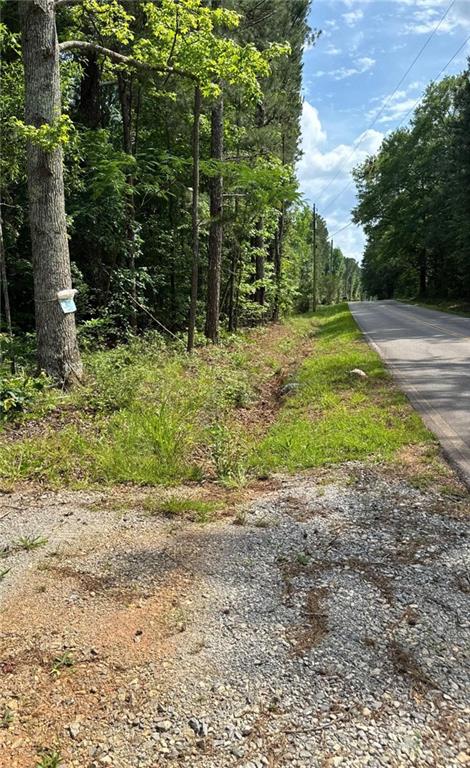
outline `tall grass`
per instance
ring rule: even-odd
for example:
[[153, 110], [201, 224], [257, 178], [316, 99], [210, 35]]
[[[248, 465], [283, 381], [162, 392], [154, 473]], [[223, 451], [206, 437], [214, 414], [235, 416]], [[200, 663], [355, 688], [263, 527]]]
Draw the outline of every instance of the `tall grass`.
[[[46, 416], [40, 421], [41, 433], [14, 440], [0, 436], [0, 479], [4, 481], [38, 480], [52, 486], [127, 483], [143, 485], [172, 485], [209, 476], [228, 486], [243, 484], [250, 475], [265, 475], [277, 470], [295, 470], [353, 459], [391, 457], [401, 446], [431, 440], [417, 415], [395, 387], [377, 355], [364, 343], [346, 306], [323, 308], [315, 315], [290, 319], [280, 341], [269, 328], [234, 337], [220, 346], [199, 350], [192, 357], [164, 345], [160, 337], [154, 334], [115, 349], [93, 353], [87, 359], [88, 380], [86, 386], [68, 395], [57, 394], [56, 407], [65, 410], [66, 417], [62, 428]], [[259, 398], [261, 385], [276, 374], [287, 361], [299, 356], [298, 345], [314, 333], [314, 353], [304, 361], [296, 375], [299, 386], [281, 407], [273, 424], [254, 429], [247, 417], [237, 419], [237, 412]], [[348, 372], [355, 367], [365, 370], [367, 378], [356, 378]]]

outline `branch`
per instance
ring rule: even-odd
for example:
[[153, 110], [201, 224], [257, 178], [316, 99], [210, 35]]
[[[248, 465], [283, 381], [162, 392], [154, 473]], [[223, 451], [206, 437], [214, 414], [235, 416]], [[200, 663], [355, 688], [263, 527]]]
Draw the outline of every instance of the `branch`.
[[[173, 74], [190, 79], [198, 83], [198, 77], [190, 72], [166, 65], [153, 65], [119, 53], [113, 50], [92, 42], [75, 40], [71, 40], [60, 43], [59, 48], [60, 52], [64, 52], [72, 50], [87, 52], [92, 52], [103, 55], [116, 63], [134, 67], [143, 71], [150, 72], [159, 72], [171, 75]], [[64, 2], [64, 0], [57, 0], [57, 2]]]

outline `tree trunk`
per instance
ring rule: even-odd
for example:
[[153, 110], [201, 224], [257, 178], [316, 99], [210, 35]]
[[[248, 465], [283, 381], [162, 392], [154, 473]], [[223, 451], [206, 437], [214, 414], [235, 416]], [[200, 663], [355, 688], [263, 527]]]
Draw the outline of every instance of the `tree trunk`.
[[[9, 338], [12, 340], [13, 336], [11, 316], [8, 283], [6, 268], [5, 253], [3, 235], [1, 204], [0, 206], [0, 282], [1, 282], [4, 305], [6, 325]], [[12, 372], [15, 373], [15, 360], [12, 358]], [[0, 332], [1, 330], [1, 315], [0, 317]], [[0, 355], [0, 363], [3, 362]]]
[[[221, 268], [223, 235], [223, 177], [220, 169], [211, 180], [210, 187], [210, 215], [211, 219], [209, 237], [208, 272], [207, 299], [207, 308], [205, 332], [207, 338], [217, 343], [219, 339], [220, 293]], [[221, 163], [223, 159], [223, 120], [224, 110], [222, 94], [213, 107], [211, 115], [211, 159]], [[222, 6], [221, 0], [212, 0], [212, 9], [216, 10]]]
[[[131, 192], [126, 197], [126, 204], [127, 212], [125, 228], [127, 259], [129, 269], [131, 273], [131, 293], [132, 297], [131, 320], [133, 331], [137, 332], [137, 291], [135, 258], [136, 250], [136, 231], [134, 189], [134, 179], [131, 173], [125, 178]], [[125, 153], [131, 156], [133, 155], [132, 118], [132, 81], [126, 73], [120, 72], [118, 76], [118, 89], [121, 108], [123, 131], [123, 148]]]
[[[253, 244], [256, 250], [255, 259], [255, 280], [258, 281], [264, 280], [265, 274], [265, 261], [264, 250], [265, 246], [263, 234], [262, 234], [264, 225], [262, 219], [259, 219], [257, 223], [257, 233], [254, 239]], [[255, 301], [262, 306], [264, 306], [265, 300], [265, 286], [261, 285], [256, 288], [255, 293]]]
[[77, 113], [78, 119], [82, 124], [91, 129], [96, 129], [100, 127], [102, 122], [101, 103], [101, 72], [96, 53], [90, 53], [86, 58], [80, 83], [80, 95]]
[[274, 263], [274, 275], [275, 285], [273, 311], [273, 321], [278, 323], [280, 315], [281, 286], [282, 272], [282, 253], [284, 232], [285, 212], [285, 205], [283, 204], [275, 237], [273, 257]]
[[192, 266], [191, 289], [187, 349], [190, 353], [194, 346], [194, 337], [196, 321], [199, 271], [199, 182], [200, 127], [201, 101], [201, 90], [197, 85], [194, 92], [193, 126], [192, 143], [192, 213]]
[[[239, 244], [238, 239], [234, 238], [234, 242], [232, 247], [231, 262], [231, 268], [229, 288], [228, 311], [228, 332], [235, 332], [237, 327], [236, 310], [236, 294], [238, 286], [237, 279], [238, 274], [239, 254], [240, 247]], [[238, 221], [238, 200], [235, 200], [235, 213], [234, 220]]]
[[[29, 141], [27, 148], [27, 168], [36, 326], [39, 367], [58, 382], [69, 384], [82, 378], [82, 368], [78, 346], [74, 313], [64, 313], [57, 299], [57, 291], [71, 288], [71, 274], [66, 225], [64, 193], [62, 150], [60, 146], [47, 152]], [[19, 1], [22, 24], [22, 41], [25, 87], [25, 123], [38, 127], [58, 119], [61, 113], [59, 53], [53, 0], [33, 0], [26, 2]]]

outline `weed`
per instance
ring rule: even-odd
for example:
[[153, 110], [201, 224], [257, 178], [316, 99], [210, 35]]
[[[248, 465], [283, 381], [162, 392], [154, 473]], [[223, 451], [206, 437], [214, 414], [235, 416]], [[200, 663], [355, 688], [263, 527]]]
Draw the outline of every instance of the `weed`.
[[305, 553], [298, 553], [297, 557], [297, 561], [300, 565], [305, 566], [309, 565], [310, 560], [310, 556]]
[[14, 543], [14, 547], [21, 550], [30, 551], [44, 546], [48, 543], [48, 539], [40, 536], [33, 537], [28, 535], [21, 537]]
[[47, 378], [44, 374], [33, 379], [25, 374], [21, 374], [5, 379], [0, 379], [0, 420], [5, 420], [10, 419], [19, 413], [25, 411], [45, 388], [48, 382]]
[[219, 506], [217, 503], [177, 497], [171, 497], [167, 499], [156, 499], [149, 497], [143, 501], [143, 507], [150, 515], [162, 515], [170, 517], [180, 517], [188, 519], [201, 524], [209, 522], [213, 519], [215, 512]]
[[4, 729], [8, 729], [10, 725], [14, 719], [14, 712], [7, 707], [5, 707], [0, 717], [0, 728]]
[[256, 519], [254, 523], [254, 526], [258, 528], [267, 528], [272, 526], [273, 524], [273, 520], [269, 517], [266, 515], [264, 516]]
[[211, 455], [215, 466], [217, 479], [221, 481], [224, 486], [231, 487], [238, 487], [242, 485], [246, 482], [245, 458], [245, 453], [236, 436], [227, 426], [221, 423], [214, 423], [209, 430]]
[[242, 526], [246, 525], [246, 512], [243, 510], [237, 510], [237, 511], [233, 520], [233, 524], [236, 525]]
[[60, 768], [62, 759], [59, 751], [54, 748], [46, 748], [39, 753], [37, 760], [36, 768]]
[[53, 662], [51, 669], [51, 675], [59, 676], [62, 670], [64, 669], [73, 667], [75, 663], [72, 653], [67, 650], [61, 655], [56, 657]]
[[3, 580], [10, 571], [12, 569], [8, 568], [7, 569], [1, 570], [0, 571], [0, 582], [3, 581]]

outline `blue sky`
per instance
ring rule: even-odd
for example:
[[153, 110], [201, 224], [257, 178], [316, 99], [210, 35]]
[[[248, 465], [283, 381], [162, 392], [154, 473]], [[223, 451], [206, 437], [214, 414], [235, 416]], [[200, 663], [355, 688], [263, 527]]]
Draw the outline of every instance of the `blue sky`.
[[[470, 34], [470, 0], [456, 0], [436, 33], [394, 96], [390, 98], [401, 78], [450, 4], [452, 0], [313, 0], [310, 21], [311, 26], [323, 31], [317, 43], [305, 51], [304, 58], [302, 133], [303, 156], [297, 167], [302, 193], [310, 203], [316, 202], [320, 214], [324, 215], [331, 234], [348, 224], [355, 200], [354, 183], [345, 189], [351, 178], [351, 168], [378, 149], [385, 134], [396, 127], [419, 98], [427, 84], [438, 76], [440, 71]], [[362, 230], [354, 225], [337, 234], [335, 241], [343, 250], [344, 254], [360, 260], [364, 241]], [[470, 51], [470, 41], [444, 73], [454, 74], [463, 70]], [[369, 127], [380, 109], [381, 113], [373, 127]]]

